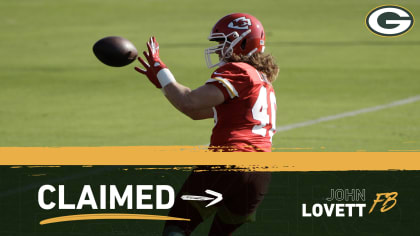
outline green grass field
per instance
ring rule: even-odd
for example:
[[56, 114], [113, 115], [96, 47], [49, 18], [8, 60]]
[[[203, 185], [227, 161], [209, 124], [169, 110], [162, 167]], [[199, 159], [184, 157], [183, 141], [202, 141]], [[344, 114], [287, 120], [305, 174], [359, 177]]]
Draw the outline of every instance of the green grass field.
[[[299, 0], [223, 1], [171, 0], [71, 0], [66, 1], [40, 0], [0, 0], [0, 146], [109, 146], [142, 145], [201, 145], [209, 143], [213, 120], [193, 121], [175, 110], [158, 90], [142, 76], [133, 70], [134, 64], [121, 68], [111, 68], [100, 63], [92, 53], [92, 46], [100, 38], [112, 35], [122, 36], [132, 41], [142, 52], [149, 37], [155, 34], [160, 44], [162, 58], [180, 82], [192, 88], [202, 85], [213, 72], [205, 67], [204, 49], [212, 45], [207, 39], [212, 26], [220, 17], [233, 12], [247, 12], [256, 16], [264, 25], [267, 36], [267, 50], [276, 57], [281, 68], [280, 76], [274, 84], [277, 97], [279, 127], [385, 104], [420, 95], [420, 32], [418, 23], [407, 35], [395, 38], [381, 38], [370, 33], [364, 24], [365, 16], [372, 8], [384, 4], [399, 4], [407, 8], [420, 20], [420, 0], [381, 1], [377, 0]], [[280, 172], [274, 173], [269, 192], [257, 213], [257, 222], [241, 227], [236, 235], [264, 236], [271, 235], [419, 235], [417, 219], [420, 178], [417, 172], [391, 171], [387, 172]], [[85, 184], [115, 184], [122, 186], [129, 184], [171, 184], [177, 191], [189, 173], [184, 171], [137, 171], [132, 167], [95, 167], [23, 168], [13, 169], [3, 166], [0, 170], [0, 235], [9, 236], [69, 235], [82, 236], [160, 235], [163, 221], [100, 221], [53, 224], [47, 227], [38, 226], [39, 220], [69, 213], [65, 211], [43, 212], [36, 203], [37, 188], [43, 184], [64, 184], [76, 192]], [[280, 132], [272, 138], [275, 151], [365, 151], [420, 150], [420, 101], [408, 104]], [[329, 218], [305, 219], [300, 216], [300, 203], [321, 201], [330, 188], [367, 188], [369, 204], [376, 192], [387, 191], [399, 191], [402, 199], [390, 214], [361, 218]], [[194, 236], [206, 235], [209, 223], [200, 226]], [[166, 215], [167, 211], [158, 211], [152, 213]]]
[[[203, 53], [205, 48], [212, 45], [206, 39], [213, 24], [221, 17], [232, 12], [248, 12], [259, 18], [265, 26], [267, 37], [267, 50], [276, 57], [281, 68], [280, 76], [275, 83], [278, 108], [278, 127], [388, 103], [420, 94], [420, 31], [417, 25], [406, 35], [395, 38], [382, 38], [371, 34], [363, 23], [368, 10], [385, 3], [401, 4], [419, 18], [420, 2], [416, 0], [382, 1], [326, 1], [275, 1], [204, 1], [182, 0], [175, 1], [91, 0], [54, 1], [50, 0], [0, 0], [0, 9], [0, 146], [99, 146], [134, 145], [201, 145], [209, 143], [213, 120], [193, 121], [172, 108], [161, 93], [142, 76], [133, 70], [134, 64], [121, 68], [111, 68], [100, 63], [92, 54], [92, 45], [103, 36], [116, 35], [128, 38], [142, 51], [149, 36], [155, 35], [160, 43], [161, 56], [180, 82], [192, 88], [202, 85], [213, 71], [206, 68]], [[298, 148], [311, 151], [358, 151], [418, 150], [420, 146], [420, 101], [409, 104], [278, 133], [273, 140], [273, 147], [288, 151]]]

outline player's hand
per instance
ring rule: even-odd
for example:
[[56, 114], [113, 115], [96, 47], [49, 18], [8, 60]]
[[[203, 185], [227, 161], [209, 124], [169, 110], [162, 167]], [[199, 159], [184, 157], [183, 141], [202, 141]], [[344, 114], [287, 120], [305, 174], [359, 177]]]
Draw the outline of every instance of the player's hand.
[[156, 37], [151, 37], [149, 41], [147, 43], [148, 52], [144, 51], [143, 54], [146, 59], [147, 63], [140, 57], [138, 57], [138, 59], [145, 69], [142, 69], [138, 67], [135, 67], [135, 70], [147, 76], [150, 81], [158, 88], [162, 88], [162, 86], [158, 79], [157, 75], [159, 71], [167, 67], [161, 60], [159, 56], [159, 45], [155, 38]]

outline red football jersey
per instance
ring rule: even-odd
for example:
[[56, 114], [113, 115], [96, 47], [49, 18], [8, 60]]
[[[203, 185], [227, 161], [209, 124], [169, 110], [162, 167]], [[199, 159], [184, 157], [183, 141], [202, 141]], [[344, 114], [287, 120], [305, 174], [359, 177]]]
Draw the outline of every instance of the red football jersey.
[[225, 102], [213, 108], [214, 112], [215, 125], [211, 137], [210, 150], [221, 151], [256, 151], [271, 152], [271, 140], [275, 132], [276, 116], [276, 102], [274, 90], [271, 84], [266, 78], [266, 76], [247, 63], [235, 62], [237, 63], [228, 63], [223, 65], [214, 71], [210, 79], [206, 82], [217, 86], [223, 93], [225, 97]]

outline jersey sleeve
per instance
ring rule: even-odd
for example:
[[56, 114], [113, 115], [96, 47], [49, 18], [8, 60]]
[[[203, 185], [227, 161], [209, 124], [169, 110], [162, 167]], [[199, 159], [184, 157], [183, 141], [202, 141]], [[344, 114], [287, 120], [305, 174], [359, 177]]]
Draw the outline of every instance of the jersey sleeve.
[[247, 70], [233, 63], [229, 63], [220, 67], [212, 73], [211, 78], [205, 83], [211, 84], [219, 88], [225, 96], [225, 100], [232, 99], [245, 96], [248, 92], [251, 87], [252, 89], [252, 82], [248, 73]]

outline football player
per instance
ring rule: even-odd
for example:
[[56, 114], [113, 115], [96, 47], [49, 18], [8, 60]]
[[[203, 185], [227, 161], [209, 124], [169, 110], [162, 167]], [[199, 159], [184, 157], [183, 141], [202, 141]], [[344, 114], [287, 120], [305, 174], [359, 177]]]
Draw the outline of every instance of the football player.
[[[143, 52], [145, 59], [138, 58], [144, 69], [135, 66], [135, 70], [147, 76], [152, 83], [161, 90], [174, 107], [194, 120], [212, 118], [214, 117], [215, 123], [212, 134], [209, 150], [217, 151], [271, 152], [271, 138], [275, 134], [276, 114], [276, 100], [272, 83], [276, 78], [279, 70], [272, 56], [264, 53], [265, 45], [265, 34], [264, 29], [260, 21], [251, 15], [242, 13], [234, 13], [221, 18], [214, 26], [208, 39], [219, 44], [205, 50], [206, 61], [209, 68], [216, 68], [204, 85], [193, 90], [177, 82], [170, 71], [160, 58], [159, 53], [159, 45], [153, 36], [147, 43], [147, 52]], [[192, 221], [167, 221], [164, 231], [164, 236], [188, 235], [206, 218], [215, 213], [215, 217], [209, 235], [229, 235], [245, 222], [249, 221], [266, 192], [271, 177], [269, 173], [194, 171], [184, 184], [169, 215], [187, 218]], [[223, 194], [223, 201], [211, 207], [207, 207], [192, 201], [182, 201], [179, 197], [184, 194], [203, 194], [207, 188]], [[217, 62], [212, 62], [212, 54], [216, 54], [218, 58]]]

